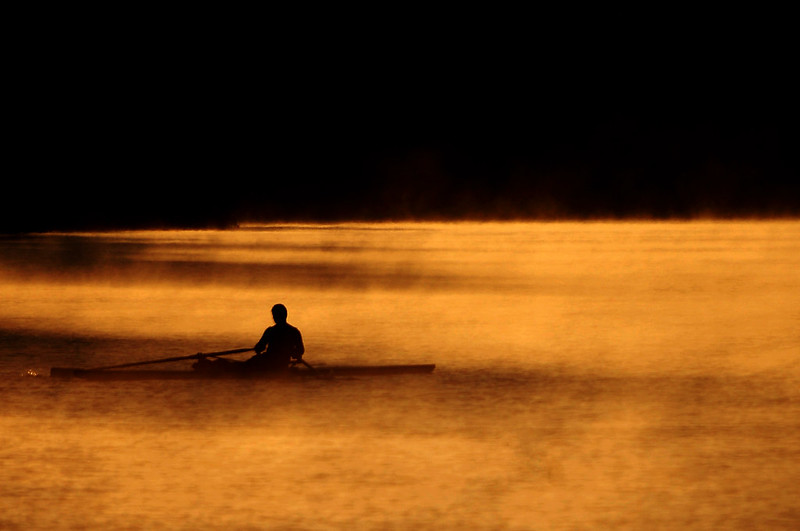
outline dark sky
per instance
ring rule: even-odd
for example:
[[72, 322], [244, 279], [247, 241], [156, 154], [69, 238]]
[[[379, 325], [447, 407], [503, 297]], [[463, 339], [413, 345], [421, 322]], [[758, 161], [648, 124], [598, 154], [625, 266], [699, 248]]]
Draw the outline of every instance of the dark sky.
[[797, 151], [797, 88], [788, 59], [792, 37], [779, 27], [758, 36], [740, 25], [718, 34], [703, 26], [687, 35], [685, 27], [651, 34], [648, 25], [622, 35], [612, 30], [546, 32], [547, 19], [531, 25], [486, 28], [470, 26], [453, 34], [429, 27], [422, 40], [415, 26], [388, 32], [378, 24], [365, 33], [327, 31], [321, 36], [302, 25], [277, 33], [275, 22], [265, 28], [230, 28], [218, 35], [208, 26], [177, 32], [173, 26], [129, 28], [119, 36], [115, 26], [42, 44], [30, 39], [17, 66], [14, 137], [8, 144], [13, 157], [3, 181], [2, 231], [151, 226], [203, 226], [250, 220], [593, 218], [800, 215]]

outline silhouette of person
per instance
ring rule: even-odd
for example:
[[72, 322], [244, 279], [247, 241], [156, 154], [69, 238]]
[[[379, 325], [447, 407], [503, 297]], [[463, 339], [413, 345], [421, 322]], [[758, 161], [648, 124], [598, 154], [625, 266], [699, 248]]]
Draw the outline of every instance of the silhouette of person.
[[252, 371], [286, 371], [291, 360], [301, 361], [304, 349], [301, 333], [298, 329], [287, 323], [287, 308], [282, 304], [277, 304], [272, 307], [272, 314], [275, 325], [267, 328], [254, 348], [256, 355], [245, 361], [236, 361], [219, 358], [214, 361], [203, 358], [199, 359], [192, 367], [196, 370], [213, 372], [223, 374], [231, 372], [245, 374]]
[[256, 355], [244, 362], [247, 370], [286, 370], [292, 360], [300, 361], [304, 352], [304, 347], [300, 330], [287, 323], [287, 308], [282, 304], [275, 304], [271, 310], [275, 324], [267, 328], [254, 348]]

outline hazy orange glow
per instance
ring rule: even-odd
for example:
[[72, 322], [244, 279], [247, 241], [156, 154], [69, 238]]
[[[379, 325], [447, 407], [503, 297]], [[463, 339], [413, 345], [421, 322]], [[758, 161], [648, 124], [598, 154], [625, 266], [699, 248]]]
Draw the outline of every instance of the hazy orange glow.
[[[568, 223], [348, 224], [332, 226], [253, 226], [238, 231], [134, 232], [41, 236], [38, 240], [5, 242], [0, 267], [0, 346], [6, 377], [0, 389], [0, 521], [24, 528], [159, 526], [202, 528], [505, 528], [730, 527], [790, 527], [799, 520], [794, 495], [800, 457], [798, 346], [800, 342], [800, 222], [708, 223]], [[278, 301], [289, 307], [289, 321], [303, 331], [309, 363], [435, 362], [437, 372], [421, 378], [354, 379], [268, 385], [251, 382], [83, 382], [11, 377], [29, 370], [45, 374], [49, 366], [91, 366], [253, 345], [270, 319], [269, 306]]]

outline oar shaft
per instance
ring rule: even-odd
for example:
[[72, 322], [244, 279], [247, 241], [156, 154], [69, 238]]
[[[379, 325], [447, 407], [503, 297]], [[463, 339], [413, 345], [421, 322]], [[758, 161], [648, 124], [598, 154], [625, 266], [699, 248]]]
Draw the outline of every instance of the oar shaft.
[[99, 370], [123, 368], [131, 367], [150, 364], [162, 363], [192, 359], [198, 359], [203, 357], [228, 355], [247, 352], [253, 350], [252, 346], [251, 348], [242, 348], [210, 353], [199, 353], [191, 355], [166, 358], [128, 363], [108, 366], [96, 367], [88, 370]]

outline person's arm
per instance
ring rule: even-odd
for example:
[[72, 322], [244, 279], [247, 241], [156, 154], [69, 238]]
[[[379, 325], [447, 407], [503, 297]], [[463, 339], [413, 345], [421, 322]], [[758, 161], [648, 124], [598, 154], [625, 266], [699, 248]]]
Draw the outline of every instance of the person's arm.
[[301, 360], [304, 353], [304, 346], [301, 334], [299, 330], [296, 330], [296, 341], [294, 345], [294, 352], [292, 357], [298, 360]]
[[262, 335], [262, 336], [258, 342], [254, 347], [255, 354], [260, 354], [264, 352], [269, 341], [269, 333], [271, 329], [267, 328]]

